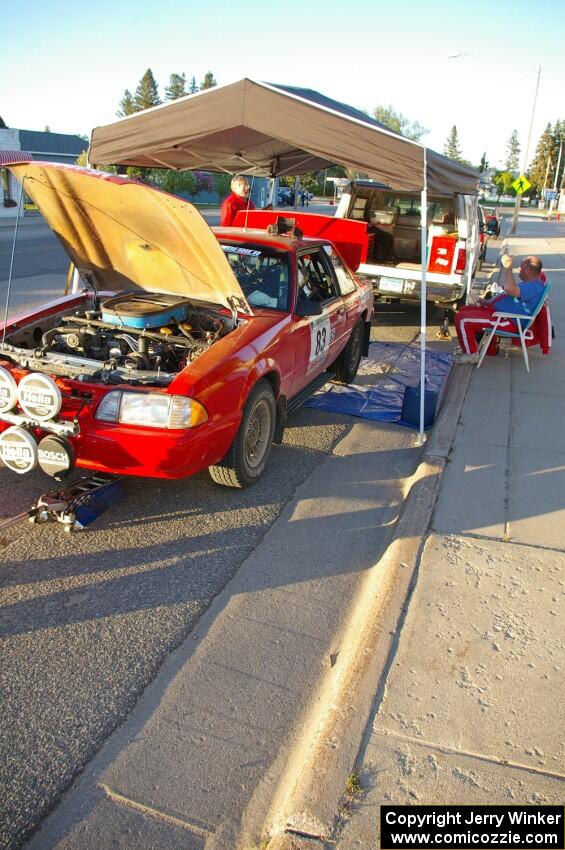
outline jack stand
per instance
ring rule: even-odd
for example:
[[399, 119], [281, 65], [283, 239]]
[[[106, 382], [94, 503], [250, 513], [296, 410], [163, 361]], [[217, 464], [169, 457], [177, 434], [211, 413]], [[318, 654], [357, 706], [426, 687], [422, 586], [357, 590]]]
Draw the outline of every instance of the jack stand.
[[59, 490], [50, 491], [39, 497], [29, 510], [10, 518], [0, 521], [0, 529], [6, 528], [26, 520], [35, 523], [55, 520], [63, 524], [65, 532], [70, 533], [76, 530], [81, 530], [121, 497], [123, 491], [119, 479], [110, 475], [96, 474], [75, 481]]
[[445, 309], [444, 312], [444, 318], [443, 323], [441, 327], [438, 331], [436, 335], [437, 339], [447, 340], [451, 340], [451, 335], [449, 329], [449, 310]]

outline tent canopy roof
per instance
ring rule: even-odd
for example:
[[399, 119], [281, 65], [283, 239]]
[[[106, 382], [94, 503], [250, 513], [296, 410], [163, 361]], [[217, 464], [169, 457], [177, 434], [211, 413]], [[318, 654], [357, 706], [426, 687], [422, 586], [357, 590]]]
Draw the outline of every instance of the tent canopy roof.
[[356, 109], [328, 98], [312, 90], [264, 83], [244, 79], [235, 83], [213, 88], [136, 113], [111, 124], [93, 129], [88, 160], [94, 165], [128, 165], [251, 174], [270, 177], [301, 174], [338, 164], [385, 182], [394, 189], [423, 189], [424, 160], [427, 159], [427, 188], [434, 192], [477, 192], [478, 172], [425, 148], [421, 145], [403, 137]]

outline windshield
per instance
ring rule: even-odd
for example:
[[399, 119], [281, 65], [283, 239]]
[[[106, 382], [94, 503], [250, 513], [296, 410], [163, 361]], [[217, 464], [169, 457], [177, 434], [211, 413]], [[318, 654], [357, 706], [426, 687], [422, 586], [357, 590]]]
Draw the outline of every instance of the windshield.
[[264, 308], [289, 311], [290, 280], [288, 253], [259, 245], [242, 244], [222, 241], [221, 246], [248, 302], [251, 307]]

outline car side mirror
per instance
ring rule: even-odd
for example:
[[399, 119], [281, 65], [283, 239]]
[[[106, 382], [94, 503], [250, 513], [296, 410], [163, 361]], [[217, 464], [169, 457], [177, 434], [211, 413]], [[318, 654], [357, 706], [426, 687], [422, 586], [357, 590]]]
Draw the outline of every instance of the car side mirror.
[[302, 299], [297, 302], [295, 310], [295, 315], [303, 317], [318, 316], [322, 314], [322, 306], [320, 302], [312, 301], [306, 299]]

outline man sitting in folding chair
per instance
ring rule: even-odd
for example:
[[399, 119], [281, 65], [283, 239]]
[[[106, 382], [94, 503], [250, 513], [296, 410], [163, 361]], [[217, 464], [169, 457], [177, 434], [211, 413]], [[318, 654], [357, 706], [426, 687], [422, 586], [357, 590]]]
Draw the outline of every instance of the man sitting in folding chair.
[[502, 333], [515, 334], [519, 337], [520, 332], [515, 318], [495, 316], [495, 313], [510, 314], [515, 317], [524, 316], [529, 321], [533, 316], [544, 292], [545, 282], [539, 277], [542, 273], [542, 262], [537, 256], [530, 256], [523, 259], [520, 265], [520, 283], [516, 283], [512, 272], [513, 256], [503, 254], [501, 261], [504, 268], [504, 293], [490, 300], [479, 299], [478, 305], [466, 305], [459, 310], [455, 317], [455, 324], [461, 352], [455, 359], [459, 362], [479, 363], [478, 341], [476, 336], [482, 336], [495, 328]]

